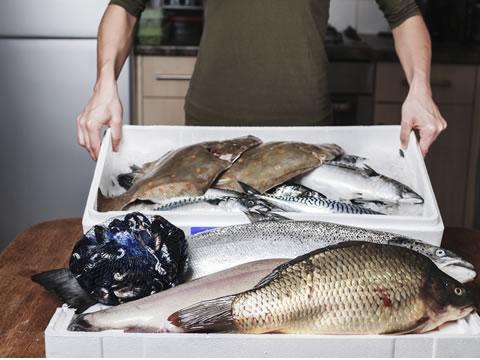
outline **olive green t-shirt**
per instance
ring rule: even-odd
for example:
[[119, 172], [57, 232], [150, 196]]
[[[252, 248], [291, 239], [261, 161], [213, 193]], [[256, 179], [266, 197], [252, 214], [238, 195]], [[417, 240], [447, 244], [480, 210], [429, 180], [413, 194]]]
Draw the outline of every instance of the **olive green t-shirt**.
[[[262, 125], [271, 126], [294, 125], [326, 125], [331, 120], [331, 108], [327, 77], [327, 67], [328, 63], [323, 40], [326, 31], [329, 13], [330, 0], [207, 0], [206, 5], [205, 26], [196, 65], [186, 100], [185, 109], [188, 123], [194, 125]], [[420, 14], [415, 0], [376, 0], [393, 29], [409, 17]], [[146, 0], [114, 0], [110, 3], [122, 6], [137, 17], [144, 8]]]

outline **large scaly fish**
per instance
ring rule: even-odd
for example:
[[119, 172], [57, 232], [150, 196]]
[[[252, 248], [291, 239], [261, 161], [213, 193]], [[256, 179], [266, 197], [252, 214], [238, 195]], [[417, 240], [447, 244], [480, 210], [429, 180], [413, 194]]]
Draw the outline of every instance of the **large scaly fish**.
[[196, 278], [226, 269], [247, 262], [272, 258], [293, 258], [314, 250], [343, 242], [355, 240], [386, 244], [392, 244], [413, 249], [427, 256], [442, 270], [463, 283], [472, 280], [476, 275], [473, 265], [463, 260], [451, 251], [391, 233], [371, 230], [326, 222], [285, 220], [281, 221], [267, 220], [248, 224], [244, 224], [222, 227], [193, 235], [188, 238], [192, 278]]
[[123, 210], [136, 201], [144, 201], [156, 203], [166, 199], [184, 196], [199, 196], [204, 194], [221, 173], [228, 169], [244, 152], [260, 144], [261, 140], [252, 136], [217, 142], [208, 142], [191, 145], [171, 152], [156, 161], [145, 164], [143, 170], [135, 176], [133, 183], [125, 193], [112, 198], [107, 198], [98, 190], [97, 210], [104, 212], [115, 210]]
[[366, 165], [359, 167], [342, 163], [326, 164], [295, 180], [298, 183], [321, 193], [331, 198], [345, 200], [353, 200], [361, 202], [366, 202], [373, 201], [391, 204], [407, 203], [412, 204], [421, 204], [425, 201], [421, 196], [412, 189], [398, 181], [380, 174]]
[[70, 331], [99, 331], [113, 329], [124, 330], [130, 332], [181, 332], [181, 329], [173, 326], [167, 320], [169, 315], [178, 310], [204, 300], [228, 295], [232, 293], [242, 292], [251, 288], [278, 266], [289, 259], [271, 259], [245, 264], [186, 283], [145, 298], [96, 312], [75, 316], [69, 326]]
[[188, 331], [234, 331], [242, 333], [253, 333], [340, 334], [399, 334], [428, 332], [449, 321], [453, 321], [464, 317], [474, 310], [474, 303], [469, 291], [460, 283], [439, 270], [428, 258], [412, 250], [395, 246], [358, 242], [351, 242], [315, 251], [300, 257], [280, 266], [252, 289], [248, 291], [201, 302], [174, 313], [169, 318], [173, 325]]

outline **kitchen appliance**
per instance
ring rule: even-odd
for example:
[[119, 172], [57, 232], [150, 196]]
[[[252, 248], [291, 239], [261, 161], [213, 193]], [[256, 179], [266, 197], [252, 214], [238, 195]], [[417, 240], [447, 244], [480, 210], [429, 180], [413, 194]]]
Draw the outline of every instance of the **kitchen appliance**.
[[[1, 0], [0, 5], [0, 152], [2, 200], [0, 206], [0, 249], [6, 246], [19, 231], [30, 225], [54, 218], [81, 217], [95, 165], [86, 152], [77, 143], [75, 118], [82, 110], [91, 96], [96, 77], [96, 34], [100, 19], [109, 0]], [[129, 66], [127, 62], [119, 81], [119, 91], [124, 107], [124, 118], [128, 122], [130, 113]]]
[[416, 0], [419, 6], [425, 19], [433, 39], [441, 41], [451, 41], [470, 42], [473, 38], [475, 23], [475, 11], [478, 6], [478, 0]]
[[162, 45], [184, 46], [199, 46], [203, 30], [204, 17], [203, 14], [203, 0], [161, 0], [160, 7], [163, 11], [164, 17], [162, 24], [163, 34]]

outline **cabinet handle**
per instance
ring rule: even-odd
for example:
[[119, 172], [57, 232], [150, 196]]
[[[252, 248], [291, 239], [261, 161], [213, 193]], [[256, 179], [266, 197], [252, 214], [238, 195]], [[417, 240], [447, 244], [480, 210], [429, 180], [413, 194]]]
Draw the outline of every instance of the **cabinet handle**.
[[156, 74], [155, 76], [155, 80], [160, 81], [168, 80], [169, 81], [186, 81], [191, 80], [191, 75], [171, 74]]
[[[451, 80], [439, 80], [437, 81], [432, 81], [431, 84], [432, 88], [436, 88], [449, 89], [453, 88], [453, 84]], [[409, 86], [409, 84], [407, 80], [403, 78], [402, 83], [403, 86], [408, 88]]]

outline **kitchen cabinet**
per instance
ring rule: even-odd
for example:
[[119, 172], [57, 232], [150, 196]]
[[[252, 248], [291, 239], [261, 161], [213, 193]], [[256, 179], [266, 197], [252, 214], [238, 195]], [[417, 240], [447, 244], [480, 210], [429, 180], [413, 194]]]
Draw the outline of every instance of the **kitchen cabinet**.
[[[467, 216], [468, 211], [468, 188], [474, 176], [472, 169], [472, 145], [474, 141], [478, 141], [478, 136], [472, 136], [474, 126], [473, 115], [477, 81], [477, 68], [473, 66], [445, 65], [434, 65], [432, 69], [432, 88], [435, 99], [442, 113], [449, 125], [447, 130], [436, 141], [426, 159], [426, 163], [435, 193], [446, 226], [473, 226], [472, 216]], [[377, 65], [374, 123], [378, 125], [387, 125], [400, 124], [401, 116], [401, 107], [408, 91], [408, 87], [400, 65], [392, 63], [385, 64], [381, 63]]]
[[478, 227], [480, 226], [480, 148], [480, 66], [477, 72], [477, 82], [475, 102], [474, 110], [473, 125], [470, 162], [469, 169], [469, 174], [467, 187], [466, 210], [466, 219], [468, 225]]
[[136, 88], [135, 115], [135, 124], [144, 125], [184, 125], [185, 121], [184, 106], [185, 100], [196, 59], [195, 57], [145, 56], [136, 56], [136, 75], [135, 84]]

